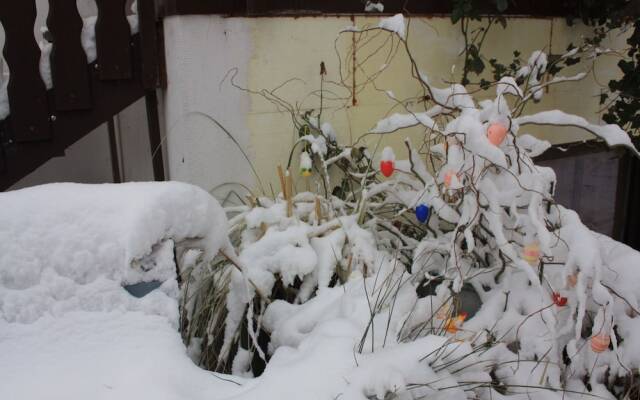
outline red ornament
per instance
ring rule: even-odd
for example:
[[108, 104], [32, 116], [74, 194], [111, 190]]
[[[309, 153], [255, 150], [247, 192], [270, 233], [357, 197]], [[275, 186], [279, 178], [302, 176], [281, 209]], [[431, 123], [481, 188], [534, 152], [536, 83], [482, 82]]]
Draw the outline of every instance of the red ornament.
[[554, 292], [552, 295], [552, 297], [553, 301], [556, 306], [562, 307], [566, 305], [568, 300], [567, 297], [564, 297], [562, 296], [558, 293]]
[[380, 162], [380, 170], [382, 174], [386, 177], [390, 177], [394, 172], [395, 168], [394, 166], [394, 162], [391, 160], [383, 160], [381, 161]]

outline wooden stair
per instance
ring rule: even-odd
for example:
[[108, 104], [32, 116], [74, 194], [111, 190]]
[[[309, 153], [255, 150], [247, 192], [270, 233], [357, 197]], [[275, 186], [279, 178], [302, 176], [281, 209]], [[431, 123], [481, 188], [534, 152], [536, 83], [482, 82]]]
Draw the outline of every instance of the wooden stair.
[[157, 150], [161, 144], [155, 89], [162, 86], [161, 70], [160, 31], [153, 0], [138, 0], [138, 33], [132, 36], [125, 12], [126, 0], [97, 0], [98, 15], [95, 27], [97, 60], [89, 65], [80, 40], [83, 22], [77, 11], [76, 0], [50, 0], [47, 24], [53, 47], [50, 57], [53, 87], [47, 91], [41, 78], [39, 67], [41, 53], [33, 34], [36, 11], [35, 0], [0, 0], [0, 21], [5, 31], [4, 56], [10, 71], [8, 88], [10, 111], [9, 117], [0, 122], [0, 190], [5, 190], [53, 157], [64, 155], [64, 150], [136, 101], [145, 96], [155, 180], [164, 180], [162, 152]]

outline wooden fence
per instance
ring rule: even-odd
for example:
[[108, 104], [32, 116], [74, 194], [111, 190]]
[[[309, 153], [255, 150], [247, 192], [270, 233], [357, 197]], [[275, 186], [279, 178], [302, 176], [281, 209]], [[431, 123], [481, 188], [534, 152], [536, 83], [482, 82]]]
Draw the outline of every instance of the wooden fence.
[[[35, 0], [0, 0], [0, 20], [5, 32], [4, 57], [10, 72], [8, 87], [10, 115], [0, 126], [2, 133], [0, 149], [0, 189], [5, 189], [52, 157], [63, 153], [67, 147], [103, 123], [108, 122], [113, 116], [138, 99], [147, 96], [147, 107], [155, 108], [155, 89], [161, 86], [161, 56], [157, 16], [154, 0], [137, 0], [139, 34], [132, 35], [125, 10], [126, 0], [96, 0], [98, 12], [95, 28], [97, 60], [89, 65], [81, 41], [83, 22], [77, 10], [76, 0], [50, 0], [47, 26], [52, 46], [50, 60], [53, 88], [47, 91], [39, 70], [41, 51], [34, 37], [34, 25], [36, 18]], [[149, 121], [152, 152], [160, 143], [157, 121]], [[161, 152], [154, 152], [154, 174], [156, 179], [163, 179]], [[157, 110], [148, 110], [148, 115], [157, 116]]]

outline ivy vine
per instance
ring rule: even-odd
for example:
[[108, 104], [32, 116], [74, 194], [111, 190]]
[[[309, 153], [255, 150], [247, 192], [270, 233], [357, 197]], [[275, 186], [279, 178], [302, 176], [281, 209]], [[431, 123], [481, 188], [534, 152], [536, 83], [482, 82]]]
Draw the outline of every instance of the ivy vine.
[[[570, 44], [563, 54], [548, 54], [549, 63], [545, 74], [552, 78], [565, 68], [580, 62], [582, 57], [579, 50], [598, 47], [611, 31], [618, 29], [631, 29], [632, 31], [627, 41], [628, 47], [624, 57], [618, 63], [622, 76], [609, 82], [607, 89], [599, 98], [604, 111], [603, 120], [608, 123], [615, 123], [626, 129], [632, 136], [640, 133], [640, 16], [639, 0], [561, 0], [568, 5], [567, 9], [576, 10], [565, 16], [568, 24], [573, 25], [577, 19], [593, 28], [593, 34], [578, 45]], [[503, 14], [508, 11], [510, 0], [491, 0], [495, 11], [489, 15], [481, 15], [480, 6], [486, 5], [486, 1], [472, 0], [452, 0], [451, 23], [459, 24], [464, 40], [464, 62], [461, 80], [462, 85], [476, 84], [485, 89], [489, 88], [492, 82], [481, 76], [485, 72], [488, 63], [493, 80], [497, 81], [506, 76], [515, 76], [522, 65], [521, 53], [516, 49], [513, 53], [513, 59], [503, 64], [495, 58], [486, 59], [481, 50], [490, 30], [500, 25], [504, 30], [508, 22]], [[479, 78], [475, 83], [471, 81], [472, 74]]]

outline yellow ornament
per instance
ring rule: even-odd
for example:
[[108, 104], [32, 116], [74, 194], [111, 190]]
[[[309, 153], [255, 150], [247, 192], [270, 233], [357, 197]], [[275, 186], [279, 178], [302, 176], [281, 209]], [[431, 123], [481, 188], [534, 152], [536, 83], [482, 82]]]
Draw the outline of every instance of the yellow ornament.
[[311, 157], [308, 152], [304, 151], [302, 151], [300, 157], [300, 172], [301, 176], [306, 177], [308, 177], [312, 175], [312, 161]]
[[524, 246], [522, 258], [532, 266], [537, 266], [539, 262], [540, 256], [540, 249], [538, 243], [534, 243]]

